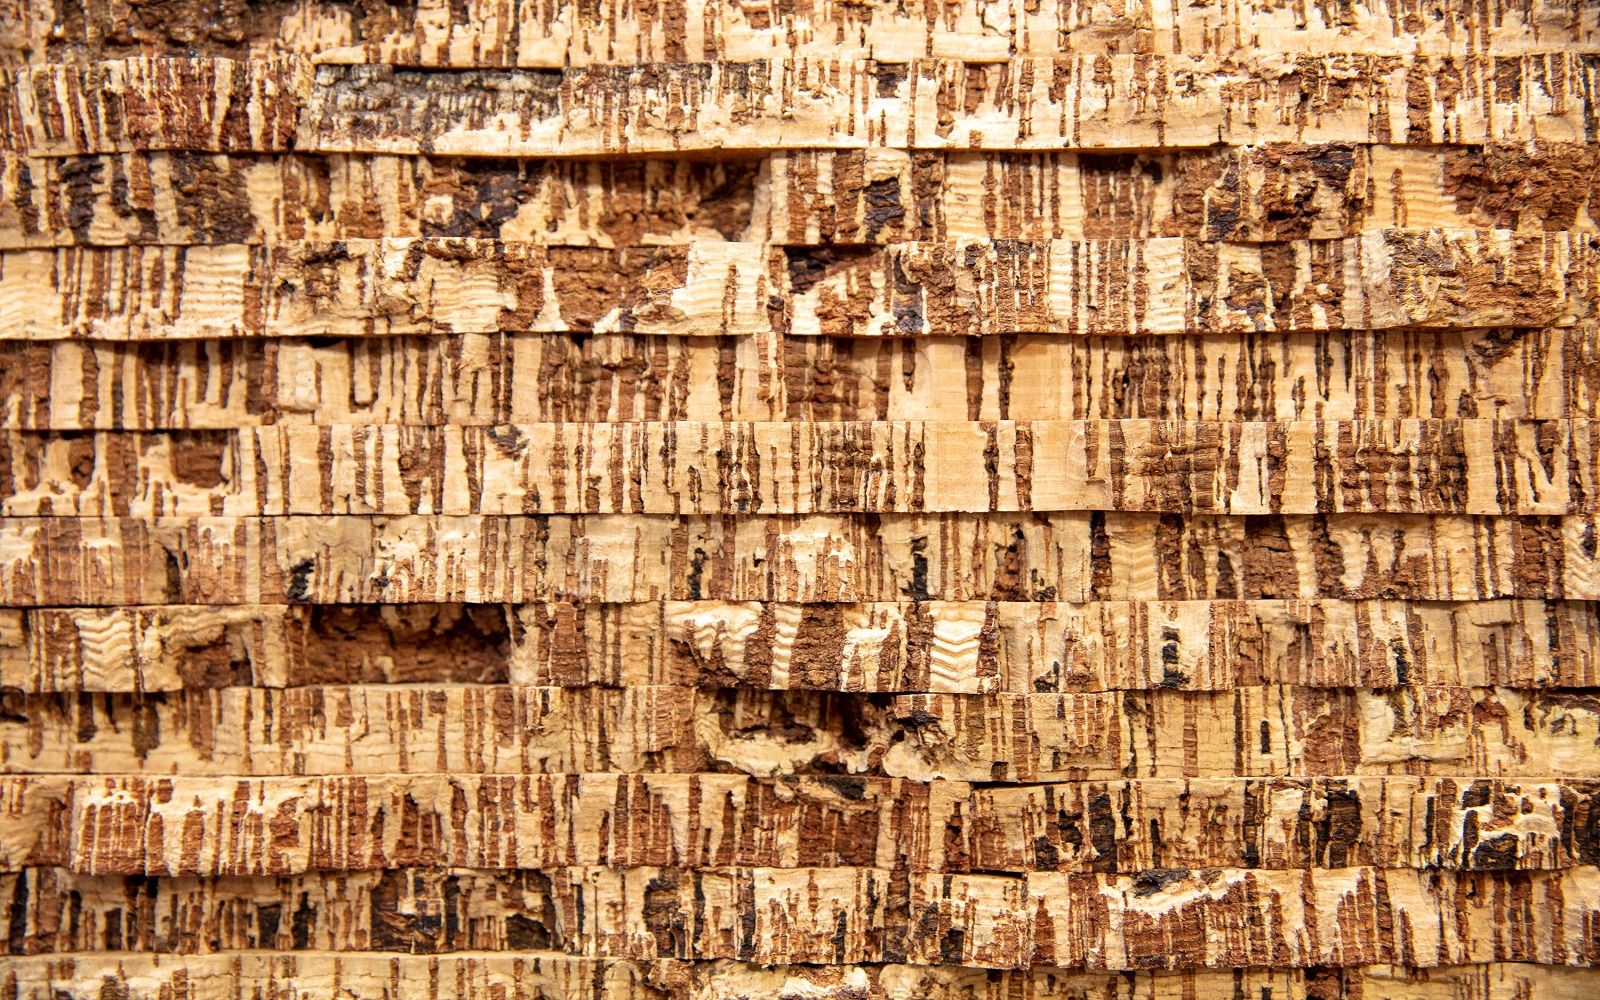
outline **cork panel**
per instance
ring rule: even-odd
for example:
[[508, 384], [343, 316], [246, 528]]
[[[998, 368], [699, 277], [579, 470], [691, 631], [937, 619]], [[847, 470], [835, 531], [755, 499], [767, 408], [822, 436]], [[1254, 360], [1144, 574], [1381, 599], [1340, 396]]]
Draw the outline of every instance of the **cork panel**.
[[1242, 242], [1340, 238], [1389, 226], [1474, 227], [1531, 231], [1592, 228], [1588, 205], [1596, 203], [1594, 147], [1575, 143], [1414, 146], [1321, 142], [1119, 152], [1010, 152], [794, 150], [771, 157], [766, 172], [771, 240], [783, 244], [886, 242], [969, 238], [1022, 240], [1181, 237]]
[[226, 58], [160, 58], [136, 57], [83, 64], [53, 64], [0, 70], [0, 149], [39, 157], [170, 149], [224, 152], [275, 151], [293, 148], [301, 104], [314, 84], [311, 67], [299, 58], [238, 61]]
[[410, 333], [580, 330], [706, 335], [751, 333], [769, 329], [767, 253], [762, 245], [721, 243], [625, 250], [597, 250], [475, 240], [390, 239], [203, 247], [141, 247], [0, 253], [0, 338], [35, 340], [77, 336], [134, 340], [251, 335], [347, 336]]
[[793, 334], [845, 336], [1024, 333], [1129, 334], [1290, 331], [1316, 329], [1541, 325], [1591, 314], [1593, 253], [1585, 237], [1560, 234], [1530, 238], [1492, 232], [1387, 230], [1350, 239], [1258, 245], [1201, 243], [1177, 238], [1090, 241], [907, 243], [861, 254], [788, 247], [787, 330]]
[[420, 72], [381, 65], [319, 66], [297, 132], [297, 149], [318, 152], [431, 153], [462, 155], [595, 155], [725, 148], [840, 148], [1021, 149], [1186, 147], [1267, 142], [1467, 143], [1528, 140], [1587, 141], [1590, 129], [1571, 94], [1587, 91], [1594, 68], [1591, 57], [1558, 49], [1498, 60], [1483, 55], [1450, 59], [1429, 56], [1299, 55], [1286, 82], [1280, 59], [1255, 55], [1235, 60], [1193, 55], [1062, 55], [983, 64], [953, 59], [919, 59], [903, 64], [804, 56], [778, 61], [663, 63], [541, 69]]
[[288, 687], [322, 683], [499, 683], [510, 679], [511, 665], [525, 655], [518, 622], [509, 609], [494, 605], [426, 604], [376, 606], [288, 605], [227, 606], [174, 605], [152, 607], [0, 610], [0, 686], [34, 690], [130, 691], [145, 692], [231, 686]]
[[694, 772], [711, 768], [758, 775], [841, 772], [970, 781], [1110, 780], [1119, 777], [1303, 776], [1404, 773], [1533, 777], [1594, 773], [1600, 762], [1593, 735], [1600, 718], [1600, 700], [1584, 692], [1479, 688], [1329, 689], [1265, 686], [1218, 692], [1166, 691], [963, 695], [905, 694], [882, 698], [823, 692], [770, 692], [740, 688], [700, 691], [684, 687], [564, 688], [488, 686], [375, 685], [346, 687], [196, 689], [143, 696], [1, 695], [8, 713], [0, 722], [0, 767], [10, 773], [170, 773], [228, 775], [435, 773]]
[[401, 603], [699, 600], [836, 602], [896, 600], [1057, 600], [1382, 599], [1391, 600], [1600, 599], [1592, 518], [1334, 515], [1236, 517], [1093, 513], [1001, 515], [856, 515], [720, 518], [646, 515], [517, 517], [447, 516], [142, 519], [12, 518], [0, 523], [0, 603], [7, 607], [164, 604]]
[[[1575, 602], [1489, 601], [1451, 604], [1364, 601], [1252, 602], [960, 603], [939, 602], [853, 605], [734, 604], [700, 601], [637, 605], [542, 605], [512, 611], [521, 633], [509, 675], [520, 683], [625, 685], [642, 683], [735, 684], [769, 688], [963, 693], [1122, 690], [1217, 690], [1268, 682], [1328, 687], [1482, 686], [1591, 687], [1600, 661], [1594, 605]], [[72, 640], [72, 628], [61, 626], [61, 646], [31, 639], [32, 669], [7, 671], [18, 687], [76, 689], [93, 676], [110, 691], [163, 669], [113, 657], [91, 661]], [[84, 616], [78, 629], [100, 634], [102, 614], [88, 611], [31, 613], [27, 629], [41, 630], [70, 614]], [[45, 649], [62, 648], [59, 659], [39, 663]], [[160, 611], [202, 621], [204, 612]], [[177, 624], [145, 627], [177, 632]]]
[[1565, 233], [1531, 236], [1476, 230], [1384, 230], [1349, 239], [1266, 245], [1202, 243], [1184, 239], [904, 243], [885, 248], [783, 248], [728, 242], [605, 251], [474, 239], [397, 239], [196, 247], [77, 248], [0, 252], [0, 339], [178, 339], [250, 335], [318, 336], [567, 331], [716, 335], [774, 332], [808, 336], [957, 336], [1041, 333], [1114, 335], [1564, 325], [1595, 316], [1597, 250], [1587, 236]]
[[501, 0], [417, 3], [378, 13], [347, 5], [288, 0], [223, 8], [229, 15], [215, 22], [202, 20], [187, 0], [62, 12], [13, 1], [16, 36], [0, 52], [5, 61], [97, 58], [143, 52], [261, 57], [288, 50], [325, 62], [465, 67], [555, 67], [629, 61], [784, 59], [799, 54], [870, 57], [893, 63], [933, 54], [980, 62], [1003, 60], [1011, 53], [1050, 56], [1060, 51], [1247, 54], [1266, 44], [1288, 52], [1467, 55], [1482, 52], [1505, 55], [1555, 44], [1573, 51], [1595, 51], [1596, 15], [1588, 7], [1544, 0], [1493, 13], [1458, 1], [1434, 4], [1425, 17], [1366, 1], [1336, 10], [1313, 6], [1298, 14], [1258, 1], [1229, 7], [1087, 7], [1051, 0], [1020, 8], [985, 0], [934, 5], [918, 0], [901, 3], [728, 6], [693, 0], [677, 6]]
[[1457, 687], [1585, 688], [1600, 685], [1600, 625], [1589, 602], [1505, 601], [1455, 602], [1323, 601], [1026, 603], [929, 601], [815, 605], [697, 601], [624, 604], [460, 605], [276, 605], [10, 609], [0, 611], [0, 685], [30, 691], [148, 692], [233, 686], [282, 687], [354, 683], [515, 683], [569, 687], [650, 685], [743, 686], [781, 690], [972, 693], [1125, 690], [1222, 690], [1265, 683], [1340, 688]]
[[1391, 226], [1505, 229], [1536, 232], [1595, 229], [1596, 151], [1587, 144], [1540, 141], [1513, 145], [1395, 146], [1340, 143], [1284, 144], [1128, 153], [805, 150], [621, 160], [498, 159], [342, 154], [318, 156], [144, 152], [56, 159], [0, 153], [0, 249], [78, 245], [266, 243], [297, 239], [342, 240], [405, 236], [489, 238], [599, 247], [725, 239], [786, 244], [886, 244], [905, 240], [1183, 237], [1244, 242], [1339, 238]]
[[1300, 55], [1287, 81], [1276, 57], [1065, 54], [988, 64], [952, 59], [917, 59], [907, 63], [801, 56], [791, 59], [504, 70], [407, 70], [385, 65], [315, 66], [297, 57], [251, 60], [141, 57], [80, 64], [47, 64], [0, 71], [0, 114], [9, 151], [51, 156], [175, 149], [214, 151], [301, 151], [512, 156], [677, 152], [696, 149], [833, 148], [1027, 149], [1184, 147], [1271, 142], [1463, 143], [1590, 140], [1592, 128], [1572, 95], [1589, 91], [1596, 63], [1591, 55], [1541, 47], [1542, 51], [1506, 57]]
[[936, 776], [969, 781], [1032, 781], [1089, 767], [1092, 778], [1102, 775], [1088, 759], [1114, 749], [1123, 773], [1142, 776], [1289, 775], [1402, 773], [1544, 775], [1590, 773], [1595, 765], [1592, 731], [1600, 720], [1600, 702], [1579, 694], [1525, 692], [1512, 689], [1411, 688], [1386, 691], [1261, 687], [1202, 693], [1124, 692], [1119, 704], [1091, 722], [1083, 710], [1099, 713], [1113, 695], [897, 695], [890, 710], [906, 735], [886, 747], [880, 765], [888, 774], [926, 779]]
[[386, 338], [0, 342], [0, 426], [43, 430], [180, 430], [303, 424], [476, 425], [650, 420], [745, 421], [939, 420], [1206, 420], [1554, 419], [1600, 415], [1600, 327], [1588, 321], [1568, 328], [1200, 335], [1182, 338], [1022, 335], [987, 338], [682, 338], [673, 336], [524, 334]]
[[[278, 951], [274, 950], [182, 957], [138, 953], [18, 956], [7, 958], [18, 997], [30, 1000], [96, 998], [109, 982], [129, 1000], [153, 1000], [176, 993], [193, 1000], [224, 1000], [257, 992], [274, 997], [290, 993], [311, 1000], [403, 994], [420, 986], [441, 1000], [482, 1000], [502, 996], [558, 996], [575, 1000], [660, 1000], [668, 995], [688, 999], [690, 965], [672, 961], [591, 960], [529, 949], [520, 954], [426, 955]], [[1294, 976], [1286, 972], [1275, 979], [1264, 975], [1260, 980], [1286, 986]], [[674, 994], [661, 992], [668, 976], [676, 985]], [[1198, 973], [1166, 973], [1170, 978]]]
[[308, 514], [790, 514], [864, 512], [1080, 510], [1263, 515], [1335, 512], [1563, 514], [1593, 512], [1600, 436], [1588, 421], [1403, 421], [1228, 423], [1121, 421], [554, 424], [419, 428], [349, 425], [200, 432], [0, 433], [0, 513], [12, 516], [170, 516]]
[[0, 154], [0, 247], [11, 248], [77, 245], [266, 243], [300, 239], [337, 240], [407, 236], [488, 237], [562, 245], [609, 247], [724, 239], [764, 242], [769, 222], [756, 208], [769, 187], [767, 159], [731, 157], [604, 161], [469, 159], [382, 156], [228, 155], [171, 151], [53, 159]]
[[852, 865], [931, 872], [1145, 872], [1153, 869], [1227, 867], [1284, 870], [1362, 866], [1464, 870], [1555, 870], [1594, 864], [1600, 848], [1593, 833], [1596, 787], [1594, 782], [1400, 777], [1135, 779], [990, 787], [857, 776], [762, 778], [726, 774], [724, 775], [386, 776], [251, 779], [29, 776], [4, 778], [4, 871], [44, 865], [103, 875], [273, 875], [454, 865], [495, 869], [590, 865], [829, 867]]
[[[975, 787], [960, 842], [972, 871], [1090, 871], [1131, 873], [1216, 866], [1284, 870], [1370, 866], [1382, 869], [1436, 868], [1470, 870], [1557, 868], [1586, 864], [1595, 851], [1590, 783], [1541, 784], [1515, 781], [1391, 776], [1299, 779], [1142, 779], [1119, 782]], [[960, 855], [947, 849], [945, 866], [959, 863]]]
[[542, 952], [418, 955], [275, 950], [175, 957], [131, 953], [28, 956], [9, 959], [19, 997], [28, 1000], [97, 1000], [108, 979], [133, 1000], [158, 1000], [178, 992], [195, 1000], [225, 1000], [258, 990], [271, 997], [291, 990], [307, 1000], [400, 993], [420, 982], [439, 1000], [480, 1000], [540, 991], [581, 1000], [767, 1000], [832, 991], [882, 1000], [995, 1000], [1018, 992], [1030, 997], [1071, 998], [1113, 995], [1131, 1000], [1177, 1000], [1188, 996], [1259, 995], [1264, 991], [1287, 1000], [1352, 1000], [1398, 991], [1417, 1000], [1516, 1000], [1528, 996], [1588, 995], [1600, 977], [1593, 969], [1512, 963], [1409, 969], [1390, 965], [1346, 968], [1205, 970], [1102, 972], [1044, 967], [1022, 971], [894, 964], [758, 966], [729, 959], [686, 963], [675, 960], [585, 959]]
[[476, 605], [159, 607], [8, 610], [0, 618], [0, 677], [7, 686], [36, 691], [153, 691], [243, 685], [278, 687], [347, 682], [504, 681], [565, 686], [651, 684], [717, 685], [734, 683], [779, 689], [894, 691], [1092, 690], [1149, 687], [1207, 690], [1268, 681], [1333, 687], [1473, 684], [1591, 686], [1592, 608], [1581, 603], [1508, 601], [1445, 605], [1387, 602], [1232, 602], [1068, 604], [887, 603], [819, 606], [698, 601], [618, 605], [536, 605], [509, 609]]
[[[1015, 968], [1056, 963], [1099, 970], [1358, 966], [1395, 958], [1419, 967], [1510, 960], [1584, 966], [1592, 961], [1592, 944], [1583, 930], [1600, 904], [1600, 881], [1592, 872], [1439, 874], [1359, 868], [1333, 872], [1188, 871], [1176, 868], [1140, 874], [930, 875], [848, 867], [799, 869], [558, 868], [540, 872], [502, 873], [455, 869], [261, 879], [181, 877], [130, 881], [40, 869], [0, 877], [0, 888], [23, 902], [10, 910], [11, 938], [29, 952], [102, 950], [106, 934], [115, 927], [123, 950], [201, 954], [264, 947], [416, 952], [515, 951], [531, 945], [596, 958], [742, 959], [760, 964], [908, 961], [914, 964]], [[1324, 930], [1317, 915], [1339, 918], [1339, 930]], [[77, 922], [66, 911], [81, 906]]]

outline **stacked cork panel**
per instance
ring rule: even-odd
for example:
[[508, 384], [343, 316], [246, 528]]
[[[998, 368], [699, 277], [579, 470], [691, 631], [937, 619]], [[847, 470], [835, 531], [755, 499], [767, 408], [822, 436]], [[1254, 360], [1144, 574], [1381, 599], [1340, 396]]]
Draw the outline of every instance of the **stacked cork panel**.
[[0, 999], [59, 1000], [1590, 1000], [1600, 989], [1600, 4], [1577, 0], [0, 0]]

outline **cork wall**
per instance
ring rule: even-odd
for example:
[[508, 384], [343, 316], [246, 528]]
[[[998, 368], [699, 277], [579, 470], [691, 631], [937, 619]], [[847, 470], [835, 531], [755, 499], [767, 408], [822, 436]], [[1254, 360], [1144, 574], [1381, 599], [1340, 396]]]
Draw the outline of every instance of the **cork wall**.
[[1600, 3], [1561, 0], [0, 0], [0, 999], [54, 1000], [1592, 1000], [1600, 976]]

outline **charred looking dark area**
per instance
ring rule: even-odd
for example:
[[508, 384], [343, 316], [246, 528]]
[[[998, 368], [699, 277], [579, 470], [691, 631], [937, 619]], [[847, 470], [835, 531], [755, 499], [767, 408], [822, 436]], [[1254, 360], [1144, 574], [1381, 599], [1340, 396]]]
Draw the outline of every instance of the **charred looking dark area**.
[[[134, 0], [122, 5], [95, 1], [53, 0], [55, 20], [46, 54], [52, 61], [109, 59], [140, 55], [248, 57], [256, 46], [271, 46], [279, 37], [283, 22], [302, 7], [294, 0]], [[413, 30], [417, 5], [409, 0], [393, 3], [364, 0], [334, 0], [324, 5], [349, 17], [355, 40]]]

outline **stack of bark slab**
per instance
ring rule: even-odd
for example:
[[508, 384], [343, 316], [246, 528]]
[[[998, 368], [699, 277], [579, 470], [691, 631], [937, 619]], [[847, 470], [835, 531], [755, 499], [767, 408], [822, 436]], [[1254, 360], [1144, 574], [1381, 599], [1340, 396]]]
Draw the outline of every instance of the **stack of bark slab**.
[[1555, 1000], [1600, 992], [1600, 5], [1584, 0], [1108, 0], [0, 0], [0, 995], [9, 1000], [734, 1000], [1376, 1000]]

